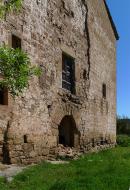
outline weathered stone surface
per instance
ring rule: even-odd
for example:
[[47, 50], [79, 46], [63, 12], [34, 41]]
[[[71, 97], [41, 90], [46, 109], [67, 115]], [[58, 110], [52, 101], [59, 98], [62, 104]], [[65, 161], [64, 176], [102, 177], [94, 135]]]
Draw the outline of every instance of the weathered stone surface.
[[[66, 116], [71, 116], [75, 122], [76, 132], [74, 139], [76, 148], [82, 152], [86, 152], [91, 150], [95, 147], [104, 147], [114, 145], [116, 141], [116, 53], [116, 49], [115, 45], [116, 41], [106, 9], [103, 1], [93, 0], [84, 1], [82, 0], [45, 0], [41, 1], [31, 0], [25, 0], [20, 14], [14, 15], [7, 15], [6, 20], [0, 23], [0, 42], [11, 45], [11, 35], [14, 34], [22, 39], [22, 49], [28, 52], [33, 65], [39, 65], [43, 70], [41, 78], [33, 78], [30, 82], [29, 89], [25, 91], [22, 96], [13, 100], [9, 97], [9, 106], [0, 106], [0, 160], [2, 161], [3, 142], [5, 143], [11, 163], [22, 163], [27, 164], [49, 158], [52, 159], [57, 156], [58, 137], [59, 133], [58, 128], [62, 120]], [[73, 95], [66, 90], [62, 88], [62, 51], [75, 58], [76, 95]], [[107, 88], [107, 96], [105, 100], [102, 95], [102, 84], [105, 83]], [[27, 142], [24, 142], [25, 134]]]

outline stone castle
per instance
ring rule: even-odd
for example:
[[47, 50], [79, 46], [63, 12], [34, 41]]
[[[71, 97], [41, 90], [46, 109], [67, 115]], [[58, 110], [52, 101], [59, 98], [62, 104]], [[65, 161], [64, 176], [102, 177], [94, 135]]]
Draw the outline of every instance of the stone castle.
[[21, 12], [17, 14], [12, 13], [6, 16], [5, 20], [0, 22], [0, 44], [7, 44], [11, 47], [16, 48], [18, 47], [27, 52], [31, 60], [32, 65], [39, 65], [42, 70], [42, 74], [39, 78], [35, 77], [30, 81], [29, 88], [19, 97], [14, 100], [6, 90], [0, 91], [0, 161], [6, 163], [19, 163], [28, 164], [51, 158], [56, 157], [58, 145], [61, 144], [65, 147], [74, 147], [75, 151], [86, 152], [95, 147], [100, 148], [113, 146], [116, 142], [116, 40], [118, 40], [118, 35], [107, 5], [105, 0], [24, 0]]

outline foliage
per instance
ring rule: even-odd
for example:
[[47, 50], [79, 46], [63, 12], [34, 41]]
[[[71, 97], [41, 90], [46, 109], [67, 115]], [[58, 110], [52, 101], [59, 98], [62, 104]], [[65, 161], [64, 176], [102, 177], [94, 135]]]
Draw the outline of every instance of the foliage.
[[1, 88], [6, 87], [13, 96], [18, 96], [20, 92], [21, 94], [25, 88], [28, 87], [28, 83], [29, 79], [32, 75], [36, 75], [36, 76], [40, 75], [41, 70], [37, 67], [33, 66], [32, 68], [30, 61], [30, 60], [27, 54], [20, 49], [16, 49], [5, 47], [0, 47], [0, 70], [1, 74], [3, 77], [0, 81], [0, 86]]
[[125, 134], [130, 135], [130, 119], [127, 117], [119, 117], [118, 115], [117, 120], [117, 133], [120, 134]]
[[22, 6], [22, 4], [23, 0], [4, 0], [6, 1], [0, 0], [0, 17], [3, 18], [6, 14], [7, 13], [15, 11], [16, 13], [19, 9], [20, 11], [20, 9]]
[[119, 146], [126, 147], [130, 147], [130, 137], [126, 135], [118, 135], [117, 138], [117, 143]]
[[129, 189], [130, 183], [130, 177], [129, 179], [130, 173], [130, 148], [126, 147], [122, 148], [123, 147], [117, 147], [117, 148], [105, 151], [98, 153], [90, 154], [83, 157], [78, 160], [72, 161], [68, 164], [63, 164], [55, 165], [43, 162], [42, 164], [30, 167], [15, 177], [15, 179], [10, 183], [6, 183], [0, 182], [0, 189], [3, 190], [61, 190], [125, 190]]

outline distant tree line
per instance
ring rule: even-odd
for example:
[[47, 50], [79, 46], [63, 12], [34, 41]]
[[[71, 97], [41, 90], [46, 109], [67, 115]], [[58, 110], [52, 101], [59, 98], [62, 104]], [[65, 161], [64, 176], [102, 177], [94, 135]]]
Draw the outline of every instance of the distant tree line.
[[129, 118], [125, 116], [121, 117], [122, 116], [117, 116], [117, 134], [123, 134], [130, 135], [130, 118]]

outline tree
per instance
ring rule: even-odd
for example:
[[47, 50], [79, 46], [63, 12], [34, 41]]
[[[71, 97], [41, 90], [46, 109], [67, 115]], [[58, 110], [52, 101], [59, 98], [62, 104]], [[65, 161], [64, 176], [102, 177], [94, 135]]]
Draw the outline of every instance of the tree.
[[29, 78], [34, 75], [38, 76], [40, 73], [41, 72], [39, 68], [34, 66], [31, 66], [31, 63], [29, 58], [27, 54], [20, 49], [15, 49], [7, 47], [1, 47], [0, 50], [0, 71], [4, 79], [0, 80], [0, 86], [1, 88], [6, 87], [13, 96], [17, 96], [27, 87], [28, 87]]
[[130, 135], [130, 119], [128, 117], [124, 116], [122, 117], [118, 116], [117, 119], [117, 134], [125, 134]]
[[[18, 48], [16, 49], [10, 48], [6, 46], [2, 47], [0, 47], [0, 74], [2, 77], [2, 79], [0, 81], [0, 89], [7, 88], [13, 97], [17, 96], [21, 93], [22, 93], [24, 89], [28, 87], [28, 85], [30, 77], [34, 75], [38, 76], [42, 73], [41, 72], [40, 68], [35, 66], [31, 66], [31, 63], [29, 58], [27, 54], [22, 50]], [[11, 11], [16, 11], [20, 9], [22, 5], [22, 1], [24, 0], [6, 0], [4, 4], [3, 5], [3, 1], [0, 0], [0, 16], [2, 17], [4, 16]]]

